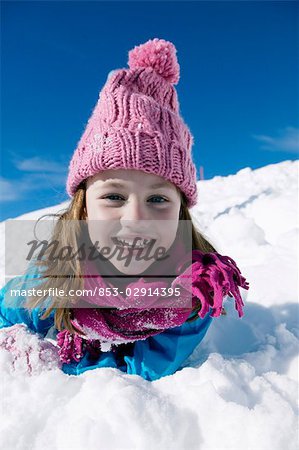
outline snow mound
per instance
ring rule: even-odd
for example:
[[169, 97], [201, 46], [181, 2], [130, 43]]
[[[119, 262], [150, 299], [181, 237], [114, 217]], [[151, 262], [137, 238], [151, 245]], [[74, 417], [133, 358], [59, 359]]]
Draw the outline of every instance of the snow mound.
[[[232, 257], [250, 284], [250, 290], [241, 292], [245, 306], [242, 320], [236, 316], [232, 302], [228, 299], [226, 305], [227, 315], [214, 320], [205, 338], [176, 374], [152, 382], [111, 368], [95, 369], [77, 377], [65, 375], [59, 368], [55, 353], [56, 349], [52, 347], [48, 365], [41, 362], [42, 343], [25, 329], [19, 331], [18, 337], [24, 356], [29, 345], [35, 355], [32, 360], [34, 369], [30, 374], [26, 372], [21, 362], [13, 368], [12, 356], [1, 350], [0, 357], [2, 372], [2, 398], [3, 408], [1, 442], [4, 449], [84, 449], [162, 449], [222, 449], [294, 450], [298, 448], [298, 280], [297, 276], [298, 266], [298, 161], [285, 161], [255, 170], [246, 168], [233, 175], [198, 182], [199, 202], [191, 212], [196, 224], [221, 253]], [[28, 214], [26, 218], [37, 218], [48, 210]]]

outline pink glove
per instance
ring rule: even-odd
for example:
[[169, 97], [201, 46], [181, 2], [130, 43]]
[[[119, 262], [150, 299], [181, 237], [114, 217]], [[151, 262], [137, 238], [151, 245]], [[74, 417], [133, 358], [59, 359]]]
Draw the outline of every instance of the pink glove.
[[10, 327], [0, 329], [0, 347], [1, 363], [11, 372], [26, 373], [32, 375], [38, 374], [46, 370], [50, 370], [61, 367], [61, 364], [58, 353], [58, 348], [48, 341], [41, 338], [38, 334], [31, 332], [25, 324], [16, 324]]

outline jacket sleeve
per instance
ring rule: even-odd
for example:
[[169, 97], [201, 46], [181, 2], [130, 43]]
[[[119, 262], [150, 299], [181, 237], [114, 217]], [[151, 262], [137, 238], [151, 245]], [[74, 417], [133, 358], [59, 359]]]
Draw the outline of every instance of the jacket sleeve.
[[[0, 328], [9, 327], [15, 324], [20, 323], [27, 325], [29, 329], [42, 335], [45, 336], [54, 323], [54, 313], [50, 315], [47, 319], [43, 320], [40, 318], [44, 312], [44, 309], [38, 308], [28, 310], [24, 305], [26, 298], [25, 291], [33, 287], [37, 287], [38, 275], [37, 269], [30, 268], [26, 274], [11, 279], [0, 291]], [[23, 291], [23, 295], [16, 293]]]
[[207, 332], [213, 318], [209, 315], [212, 311], [211, 308], [209, 312], [203, 319], [199, 318], [192, 322], [186, 322], [180, 326], [169, 329], [157, 335], [136, 342], [134, 348], [134, 356], [125, 356], [124, 359], [127, 365], [127, 374], [137, 374], [148, 380], [152, 381], [167, 375], [171, 375], [177, 371], [185, 360], [191, 355], [193, 351], [202, 340]]

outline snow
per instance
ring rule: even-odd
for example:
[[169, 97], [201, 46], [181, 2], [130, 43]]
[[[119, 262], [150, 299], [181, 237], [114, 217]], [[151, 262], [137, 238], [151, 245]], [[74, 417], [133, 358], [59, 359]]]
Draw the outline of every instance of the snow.
[[[153, 382], [148, 382], [138, 376], [128, 375], [116, 369], [104, 368], [88, 371], [78, 377], [65, 375], [55, 364], [55, 355], [51, 363], [36, 366], [32, 373], [27, 373], [21, 363], [13, 370], [10, 354], [4, 350], [0, 352], [2, 399], [0, 445], [6, 449], [87, 449], [202, 449], [294, 450], [298, 448], [298, 253], [298, 161], [285, 161], [254, 170], [247, 167], [232, 175], [198, 182], [199, 202], [191, 211], [193, 218], [208, 239], [216, 246], [218, 251], [233, 258], [250, 285], [249, 291], [240, 289], [245, 306], [243, 319], [239, 319], [231, 299], [227, 299], [225, 305], [227, 315], [214, 319], [206, 337], [185, 362], [183, 368], [174, 374]], [[38, 351], [42, 345], [37, 336], [31, 335], [21, 330], [24, 346], [29, 345]], [[36, 218], [49, 210], [41, 210], [21, 216], [28, 219]], [[59, 204], [52, 212], [62, 208]]]

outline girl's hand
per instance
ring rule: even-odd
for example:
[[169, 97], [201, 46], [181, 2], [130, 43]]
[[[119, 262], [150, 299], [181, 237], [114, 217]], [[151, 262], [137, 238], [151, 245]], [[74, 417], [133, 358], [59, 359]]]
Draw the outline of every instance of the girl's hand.
[[61, 363], [58, 354], [58, 350], [53, 344], [46, 340], [41, 338], [38, 334], [31, 332], [25, 324], [16, 324], [12, 326], [0, 329], [0, 362], [2, 366], [2, 370], [7, 370], [11, 372], [34, 375], [38, 374], [46, 370], [50, 370], [61, 367]]

